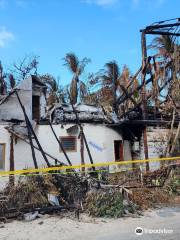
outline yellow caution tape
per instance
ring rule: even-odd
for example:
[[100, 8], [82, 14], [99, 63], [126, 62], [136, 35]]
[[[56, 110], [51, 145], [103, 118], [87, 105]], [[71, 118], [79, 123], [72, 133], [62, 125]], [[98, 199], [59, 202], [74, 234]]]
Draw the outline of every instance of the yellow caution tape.
[[73, 169], [88, 168], [95, 167], [99, 167], [115, 165], [124, 165], [138, 163], [155, 162], [161, 161], [176, 160], [180, 160], [180, 156], [178, 157], [158, 158], [147, 159], [141, 160], [131, 160], [116, 162], [105, 162], [92, 164], [88, 164], [68, 166], [63, 166], [44, 168], [33, 169], [29, 169], [10, 171], [0, 172], [0, 176], [11, 175], [19, 175], [24, 174], [42, 172], [40, 173], [46, 172], [64, 170]]
[[[32, 173], [21, 174], [17, 174], [15, 175], [26, 176], [33, 176], [40, 175], [44, 176], [49, 175], [63, 175], [74, 174], [75, 172], [73, 171], [69, 172], [71, 171], [67, 171], [65, 172], [47, 172], [43, 173], [45, 172], [39, 173], [40, 172]], [[98, 170], [94, 170], [84, 171], [80, 171], [76, 172], [76, 174], [89, 173], [97, 172], [100, 173], [105, 172], [109, 172], [109, 170], [107, 169], [100, 169]], [[135, 170], [139, 168], [125, 168], [124, 169], [120, 169], [117, 171], [113, 173], [118, 173], [126, 171]], [[0, 175], [0, 177], [9, 177], [9, 175]], [[13, 175], [12, 173], [11, 177]]]

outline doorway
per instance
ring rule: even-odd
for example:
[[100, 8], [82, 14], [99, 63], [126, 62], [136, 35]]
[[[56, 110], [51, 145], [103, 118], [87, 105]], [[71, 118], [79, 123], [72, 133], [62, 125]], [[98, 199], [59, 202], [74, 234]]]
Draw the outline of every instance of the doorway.
[[123, 147], [123, 143], [122, 140], [115, 140], [114, 143], [114, 147], [115, 161], [123, 161], [124, 159]]
[[38, 96], [32, 96], [32, 119], [37, 121], [38, 123], [40, 120], [40, 97]]

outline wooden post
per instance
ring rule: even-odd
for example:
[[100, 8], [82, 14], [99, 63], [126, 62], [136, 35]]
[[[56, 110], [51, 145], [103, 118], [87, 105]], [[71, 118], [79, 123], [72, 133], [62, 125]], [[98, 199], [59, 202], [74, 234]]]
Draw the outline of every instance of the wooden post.
[[114, 74], [115, 76], [114, 71], [114, 63], [113, 65], [113, 77], [112, 75], [113, 81], [113, 89], [112, 87], [113, 93], [112, 92], [113, 96], [113, 110], [116, 114], [117, 116], [118, 112], [116, 98], [116, 85], [115, 78]]
[[[14, 138], [12, 133], [10, 136], [10, 171], [14, 171]], [[9, 178], [9, 183], [12, 187], [13, 186], [15, 181], [14, 180], [14, 175], [10, 175]]]
[[[142, 114], [143, 120], [147, 120], [147, 105], [146, 90], [146, 86], [145, 82], [146, 76], [146, 70], [147, 56], [146, 39], [145, 31], [142, 31], [141, 37], [142, 53], [142, 71], [141, 75], [142, 87]], [[143, 129], [143, 133], [144, 151], [145, 159], [148, 159], [148, 150], [147, 133], [147, 127], [145, 124], [145, 127]], [[149, 171], [149, 164], [147, 161], [146, 166], [146, 171]]]
[[[84, 157], [84, 142], [83, 133], [81, 129], [80, 131], [80, 146], [81, 160], [81, 165], [84, 165], [85, 164]], [[82, 171], [84, 174], [85, 170], [85, 167], [82, 167]]]

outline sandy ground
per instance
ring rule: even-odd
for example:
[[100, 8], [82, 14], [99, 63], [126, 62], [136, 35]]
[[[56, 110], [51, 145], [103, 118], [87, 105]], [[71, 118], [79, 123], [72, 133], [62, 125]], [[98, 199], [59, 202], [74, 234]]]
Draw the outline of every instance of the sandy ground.
[[[119, 240], [117, 239], [128, 240], [140, 239], [147, 240], [161, 240], [159, 239], [167, 240], [176, 240], [180, 239], [180, 207], [175, 207], [171, 208], [167, 207], [164, 208], [148, 211], [143, 214], [145, 215], [138, 218], [127, 217], [118, 219], [94, 219], [90, 218], [85, 215], [81, 215], [80, 220], [72, 219], [68, 217], [54, 216], [44, 216], [40, 218], [30, 222], [19, 221], [15, 221], [8, 223], [4, 225], [0, 225], [0, 240], [55, 240], [59, 239], [64, 240], [72, 240], [76, 239], [81, 240]], [[156, 233], [143, 233], [143, 235], [139, 236], [135, 234], [135, 227], [140, 227], [149, 229], [159, 229], [173, 230], [173, 233], [160, 234]]]

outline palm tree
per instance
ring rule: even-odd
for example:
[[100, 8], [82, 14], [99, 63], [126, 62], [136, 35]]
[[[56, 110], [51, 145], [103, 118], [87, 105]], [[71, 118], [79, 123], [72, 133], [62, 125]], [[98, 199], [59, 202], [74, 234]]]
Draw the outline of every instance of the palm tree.
[[175, 44], [174, 42], [174, 38], [172, 36], [166, 35], [160, 35], [160, 36], [155, 38], [152, 42], [151, 46], [150, 47], [155, 49], [159, 52], [155, 55], [158, 57], [162, 58], [162, 60], [172, 59], [172, 55], [174, 51]]
[[52, 75], [47, 73], [48, 74], [46, 74], [39, 76], [38, 76], [42, 82], [46, 84], [47, 88], [48, 97], [47, 100], [47, 104], [50, 106], [58, 102], [65, 102], [66, 95], [65, 92], [65, 86], [63, 89], [63, 87], [59, 85], [59, 81], [55, 79]]
[[110, 89], [113, 99], [113, 110], [117, 115], [118, 111], [116, 100], [117, 95], [116, 95], [119, 83], [120, 73], [118, 63], [117, 65], [116, 61], [111, 61], [105, 64], [106, 70], [106, 75], [104, 75], [103, 84], [105, 89]]
[[[82, 83], [79, 78], [80, 76], [83, 72], [85, 67], [90, 61], [88, 58], [84, 58], [80, 61], [77, 56], [73, 53], [67, 53], [64, 59], [65, 60], [65, 64], [73, 74], [73, 76], [70, 87], [70, 94], [72, 103], [75, 104], [77, 103], [78, 95], [78, 82], [80, 86], [84, 83]], [[79, 87], [82, 88], [84, 87]]]
[[[159, 86], [163, 84], [169, 79], [171, 78], [175, 79], [176, 78], [174, 68], [174, 56], [175, 46], [176, 46], [174, 37], [169, 35], [160, 35], [154, 39], [149, 47], [155, 50], [157, 52], [156, 53], [153, 58], [154, 62], [151, 66], [151, 71], [153, 71], [152, 93], [153, 98], [155, 103], [155, 109], [158, 109], [159, 105], [159, 99], [158, 101], [159, 95]], [[168, 88], [169, 86], [167, 84], [167, 91], [168, 93]]]
[[[110, 88], [111, 88], [113, 99], [113, 109], [116, 114], [118, 114], [117, 97], [117, 93], [122, 94], [122, 93], [126, 95], [130, 92], [128, 91], [132, 91], [135, 85], [137, 85], [137, 80], [136, 78], [131, 87], [131, 88], [128, 89], [130, 83], [131, 75], [129, 68], [125, 65], [124, 66], [121, 74], [117, 63], [114, 61], [112, 61], [107, 63], [105, 65], [107, 69], [106, 74], [104, 79], [105, 83], [108, 83]], [[135, 100], [131, 97], [129, 101], [129, 99], [124, 103], [123, 108], [128, 110], [132, 105], [132, 103], [135, 104]]]

